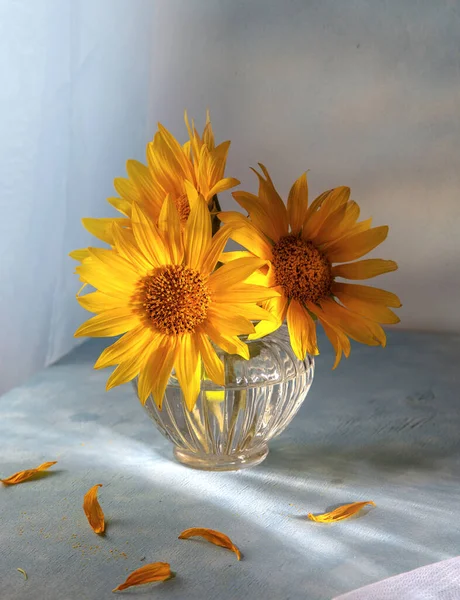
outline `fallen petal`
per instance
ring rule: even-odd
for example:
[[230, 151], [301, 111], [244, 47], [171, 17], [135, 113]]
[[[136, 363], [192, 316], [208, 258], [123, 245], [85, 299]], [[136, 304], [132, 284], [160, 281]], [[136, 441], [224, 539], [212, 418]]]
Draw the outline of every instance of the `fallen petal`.
[[240, 561], [242, 556], [240, 551], [233, 543], [229, 537], [222, 533], [211, 529], [203, 528], [191, 528], [184, 531], [179, 535], [179, 539], [187, 539], [191, 537], [198, 536], [202, 537], [208, 541], [218, 546], [226, 548], [234, 552]]
[[367, 505], [375, 506], [375, 503], [372, 501], [367, 501], [363, 502], [357, 502], [349, 504], [343, 505], [330, 512], [318, 515], [314, 515], [311, 513], [308, 514], [308, 518], [313, 521], [318, 522], [327, 523], [334, 522], [346, 519], [351, 517], [357, 513], [363, 508]]
[[26, 470], [18, 472], [5, 479], [0, 479], [1, 482], [5, 485], [15, 485], [23, 482], [29, 479], [35, 475], [40, 472], [45, 471], [58, 462], [56, 461], [44, 463], [36, 468]]
[[126, 581], [113, 590], [113, 592], [122, 591], [130, 587], [154, 582], [165, 581], [173, 577], [169, 563], [157, 562], [148, 564], [134, 571], [127, 577]]
[[90, 489], [84, 496], [83, 509], [90, 525], [96, 534], [104, 534], [105, 526], [104, 514], [97, 498], [98, 488], [102, 487], [102, 484], [97, 484]]
[[28, 576], [25, 570], [21, 568], [17, 568], [17, 571], [23, 574], [25, 580], [29, 579], [28, 578]]

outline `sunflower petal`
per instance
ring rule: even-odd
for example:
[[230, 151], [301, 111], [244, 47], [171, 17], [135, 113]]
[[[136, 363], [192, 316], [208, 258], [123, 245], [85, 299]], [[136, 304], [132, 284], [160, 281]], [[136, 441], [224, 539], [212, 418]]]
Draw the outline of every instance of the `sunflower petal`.
[[188, 539], [191, 537], [198, 536], [202, 537], [215, 545], [226, 548], [234, 552], [240, 561], [242, 556], [240, 551], [233, 543], [229, 537], [222, 533], [215, 530], [204, 528], [191, 528], [184, 531], [179, 535], [179, 539]]
[[83, 509], [91, 527], [96, 534], [102, 534], [105, 530], [105, 523], [104, 514], [97, 498], [98, 488], [102, 487], [102, 484], [96, 484], [85, 494], [83, 504]]
[[111, 197], [106, 199], [114, 208], [129, 218], [131, 217], [131, 211], [132, 207], [131, 203], [126, 200], [122, 198], [115, 197]]
[[260, 338], [277, 330], [285, 320], [288, 306], [288, 298], [281, 294], [280, 296], [270, 299], [262, 304], [263, 308], [272, 316], [272, 320], [263, 320], [255, 326], [255, 332], [247, 337], [251, 340]]
[[223, 334], [210, 322], [206, 322], [202, 327], [201, 332], [207, 334], [216, 345], [229, 354], [236, 354], [247, 360], [249, 357], [249, 351], [248, 346], [237, 337], [235, 336], [230, 336]]
[[190, 412], [195, 405], [200, 392], [201, 380], [201, 363], [200, 356], [196, 342], [193, 335], [187, 334], [181, 336], [179, 348], [175, 364], [176, 375], [181, 387], [184, 396], [185, 404]]
[[248, 258], [240, 258], [224, 265], [215, 271], [209, 278], [209, 285], [211, 289], [217, 291], [222, 287], [229, 288], [235, 285], [240, 284], [258, 269], [266, 264], [265, 260], [254, 257]]
[[398, 308], [402, 306], [401, 302], [397, 295], [382, 289], [356, 284], [350, 284], [338, 282], [334, 282], [334, 290], [338, 292], [342, 292], [350, 296], [363, 300], [379, 303], [389, 307]]
[[353, 263], [336, 265], [332, 268], [332, 276], [344, 278], [352, 280], [362, 280], [372, 278], [382, 274], [394, 271], [398, 269], [397, 263], [391, 260], [375, 259], [365, 259], [367, 260], [358, 261]]
[[108, 391], [114, 387], [127, 383], [138, 376], [144, 365], [146, 360], [145, 351], [145, 347], [142, 351], [121, 362], [113, 371], [107, 381], [106, 386], [106, 391]]
[[21, 471], [14, 474], [4, 479], [0, 479], [0, 482], [6, 485], [14, 485], [19, 484], [31, 478], [40, 472], [46, 471], [53, 465], [57, 464], [57, 461], [50, 462], [46, 462], [35, 468], [30, 469]]
[[224, 335], [233, 336], [254, 333], [255, 329], [253, 324], [245, 316], [239, 315], [225, 311], [221, 307], [217, 308], [210, 307], [208, 310], [207, 317], [208, 322], [212, 324], [221, 331]]
[[236, 300], [240, 303], [258, 303], [280, 295], [276, 289], [263, 287], [263, 286], [242, 283], [240, 284], [231, 286], [227, 289], [222, 289], [214, 291], [213, 296], [213, 301], [217, 303], [232, 303]]
[[152, 352], [141, 374], [140, 379], [143, 379], [140, 391], [140, 399], [143, 404], [146, 401], [150, 391], [157, 406], [161, 411], [164, 394], [176, 359], [178, 348], [178, 343], [174, 336], [167, 339]]
[[384, 305], [370, 301], [364, 300], [336, 291], [335, 294], [342, 304], [343, 304], [350, 310], [362, 316], [378, 323], [389, 324], [396, 324], [400, 322], [399, 317], [392, 311]]
[[99, 291], [94, 292], [83, 295], [78, 295], [77, 300], [81, 306], [90, 312], [97, 313], [103, 312], [109, 310], [126, 306], [121, 299], [107, 295]]
[[69, 257], [80, 262], [82, 262], [87, 259], [90, 258], [90, 254], [88, 248], [83, 248], [85, 249], [79, 249], [72, 251], [69, 253]]
[[123, 231], [117, 224], [113, 224], [112, 229], [113, 245], [119, 255], [129, 261], [141, 275], [145, 275], [154, 269], [155, 261], [149, 261], [147, 257], [139, 250], [136, 244], [134, 235], [132, 231]]
[[122, 226], [129, 226], [130, 223], [128, 219], [124, 218], [120, 218], [83, 218], [82, 221], [83, 225], [87, 231], [97, 238], [111, 245], [113, 240], [111, 228], [114, 222]]
[[321, 305], [328, 323], [337, 328], [339, 328], [347, 335], [356, 341], [372, 346], [381, 345], [381, 332], [376, 331], [373, 326], [372, 322], [346, 309], [333, 300], [327, 299], [321, 300]]
[[308, 186], [306, 173], [303, 173], [294, 183], [289, 193], [287, 204], [288, 219], [291, 227], [291, 232], [294, 234], [299, 234], [305, 220], [308, 208]]
[[325, 248], [325, 252], [330, 262], [345, 262], [352, 261], [361, 257], [371, 251], [385, 240], [388, 234], [388, 226], [380, 226], [352, 235], [346, 236], [335, 242], [329, 245]]
[[212, 233], [211, 218], [208, 207], [204, 199], [200, 195], [191, 210], [185, 226], [185, 256], [186, 262], [190, 268], [199, 270], [210, 248]]
[[246, 251], [233, 251], [229, 252], [223, 252], [220, 256], [218, 261], [224, 264], [228, 264], [227, 263], [240, 258], [250, 258], [255, 256], [250, 252]]
[[224, 365], [217, 355], [210, 342], [207, 335], [201, 333], [198, 334], [196, 339], [199, 351], [201, 355], [206, 373], [207, 376], [215, 383], [222, 386], [225, 386], [225, 374]]
[[169, 563], [158, 562], [145, 565], [134, 571], [127, 577], [126, 581], [115, 588], [112, 592], [122, 591], [131, 587], [139, 585], [143, 585], [149, 583], [165, 581], [172, 578], [173, 574], [171, 571]]
[[335, 522], [350, 518], [356, 514], [361, 510], [367, 505], [375, 506], [375, 503], [372, 501], [366, 501], [364, 502], [357, 502], [349, 504], [343, 505], [330, 512], [318, 515], [314, 515], [311, 513], [308, 514], [308, 518], [313, 521], [317, 522], [328, 523]]
[[316, 335], [316, 328], [313, 320], [306, 309], [296, 300], [291, 300], [287, 310], [287, 322], [291, 345], [295, 354], [299, 360], [304, 360], [307, 353], [311, 355], [315, 355], [319, 354], [317, 346]]
[[139, 324], [139, 320], [138, 316], [134, 315], [128, 307], [115, 308], [96, 315], [81, 325], [74, 334], [75, 337], [110, 337], [122, 334], [134, 328]]
[[270, 244], [261, 231], [254, 226], [249, 220], [240, 213], [232, 211], [219, 213], [218, 218], [224, 223], [240, 226], [234, 228], [231, 234], [232, 239], [243, 246], [254, 255], [264, 259], [271, 260], [273, 258]]
[[133, 286], [137, 284], [139, 277], [134, 266], [129, 261], [122, 257], [116, 252], [110, 249], [94, 248], [88, 248], [91, 258], [96, 259], [109, 271], [111, 277], [115, 277], [123, 281], [125, 285]]
[[131, 204], [138, 202], [142, 202], [142, 198], [138, 188], [128, 179], [119, 177], [114, 179], [114, 187], [117, 192], [123, 199], [127, 201]]
[[265, 177], [265, 180], [256, 170], [252, 169], [259, 179], [259, 189], [258, 193], [259, 201], [262, 202], [274, 221], [275, 233], [274, 241], [277, 241], [282, 235], [286, 235], [288, 232], [288, 216], [286, 207], [275, 187], [266, 167], [262, 163], [258, 163]]
[[169, 262], [170, 258], [169, 253], [166, 249], [163, 241], [156, 227], [146, 216], [137, 204], [133, 204], [132, 211], [132, 225], [134, 235], [137, 245], [148, 261], [157, 267]]
[[207, 275], [213, 271], [220, 258], [233, 230], [232, 226], [228, 225], [223, 225], [212, 238], [207, 255], [204, 257], [202, 265], [201, 272], [203, 275]]
[[95, 363], [94, 368], [99, 369], [115, 365], [128, 360], [143, 352], [147, 345], [156, 339], [159, 334], [153, 332], [150, 328], [146, 328], [143, 324], [140, 324], [127, 333], [126, 333], [109, 347], [105, 348]]
[[209, 191], [207, 195], [207, 199], [209, 200], [215, 195], [239, 185], [241, 183], [238, 179], [229, 177], [231, 178], [224, 178], [217, 181]]
[[158, 225], [159, 230], [162, 235], [165, 242], [165, 246], [169, 249], [170, 254], [173, 264], [180, 264], [184, 255], [183, 238], [181, 230], [181, 224], [179, 214], [177, 210], [176, 205], [172, 197], [168, 195], [164, 202], [160, 213]]
[[95, 264], [91, 259], [76, 268], [76, 272], [80, 277], [80, 279], [84, 284], [77, 293], [77, 297], [88, 283], [105, 294], [119, 298], [122, 300], [123, 305], [127, 305], [131, 294], [132, 290], [126, 286], [122, 280], [110, 276], [110, 273], [102, 263]]

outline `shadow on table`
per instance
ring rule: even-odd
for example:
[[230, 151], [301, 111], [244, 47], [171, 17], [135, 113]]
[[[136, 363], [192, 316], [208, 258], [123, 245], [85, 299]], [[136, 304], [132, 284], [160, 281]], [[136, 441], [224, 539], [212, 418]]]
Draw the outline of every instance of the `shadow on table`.
[[357, 463], [367, 463], [379, 470], [384, 471], [403, 472], [409, 470], [418, 470], [429, 471], [438, 469], [440, 460], [459, 455], [459, 445], [454, 442], [447, 447], [443, 447], [435, 445], [409, 444], [402, 445], [394, 441], [380, 442], [347, 448], [330, 444], [272, 444], [269, 455], [265, 462], [261, 465], [261, 469], [279, 471], [293, 471], [297, 473], [326, 473], [332, 477], [342, 477], [351, 471], [356, 470]]

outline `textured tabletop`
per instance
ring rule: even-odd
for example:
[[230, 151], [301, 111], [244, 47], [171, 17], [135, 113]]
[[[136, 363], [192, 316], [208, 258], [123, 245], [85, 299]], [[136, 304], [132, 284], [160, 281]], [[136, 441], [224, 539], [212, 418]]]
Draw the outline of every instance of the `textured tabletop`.
[[[171, 446], [156, 430], [127, 385], [105, 394], [106, 373], [91, 370], [101, 343], [87, 343], [25, 384], [0, 398], [0, 477], [50, 460], [59, 460], [48, 476], [16, 486], [0, 487], [0, 598], [7, 600], [115, 599], [111, 591], [130, 572], [148, 562], [169, 561], [177, 576], [172, 581], [124, 591], [125, 597], [200, 600], [212, 599], [233, 600], [328, 600], [341, 593], [432, 562], [460, 555], [460, 528], [458, 516], [460, 496], [460, 410], [459, 393], [460, 335], [391, 332], [386, 350], [355, 346], [350, 359], [331, 372], [332, 356], [323, 339], [313, 385], [305, 403], [288, 429], [270, 444], [270, 454], [261, 466], [235, 473], [209, 473], [191, 470], [172, 461]], [[314, 523], [306, 519], [307, 512], [322, 512], [338, 504], [372, 499], [377, 505], [357, 518], [332, 525]], [[198, 540], [180, 541], [176, 538], [183, 529], [196, 526], [218, 529], [229, 535], [245, 555], [240, 563], [231, 552]], [[95, 483], [103, 483], [99, 496], [108, 523], [105, 537], [94, 535], [81, 509], [83, 494]], [[29, 576], [26, 581], [16, 568], [23, 568]]]

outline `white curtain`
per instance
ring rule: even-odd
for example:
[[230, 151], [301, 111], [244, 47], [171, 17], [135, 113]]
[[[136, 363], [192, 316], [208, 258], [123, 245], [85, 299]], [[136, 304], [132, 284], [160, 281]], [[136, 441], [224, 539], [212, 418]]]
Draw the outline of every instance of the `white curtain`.
[[78, 283], [73, 271], [74, 263], [67, 255], [70, 250], [94, 243], [79, 222], [83, 216], [102, 216], [111, 210], [104, 198], [113, 195], [112, 179], [123, 174], [126, 157], [142, 158], [146, 141], [151, 134], [148, 118], [152, 57], [151, 47], [154, 0], [0, 0], [0, 274], [0, 393], [23, 381], [36, 370], [56, 360], [78, 342], [72, 332], [86, 317], [74, 298]]

